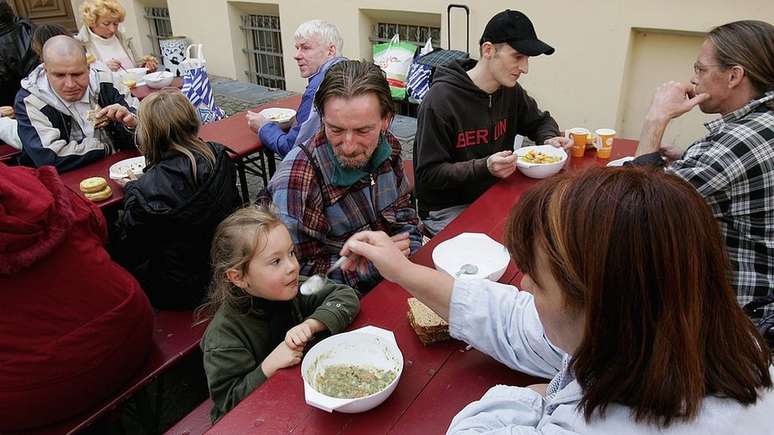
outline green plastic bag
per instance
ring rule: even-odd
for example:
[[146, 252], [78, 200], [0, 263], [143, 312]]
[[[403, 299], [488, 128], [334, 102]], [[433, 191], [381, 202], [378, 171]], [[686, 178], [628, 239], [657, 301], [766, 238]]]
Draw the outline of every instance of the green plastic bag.
[[406, 79], [417, 47], [414, 44], [406, 42], [401, 42], [397, 34], [387, 43], [373, 44], [373, 61], [385, 72], [387, 80], [390, 86], [392, 98], [396, 100], [403, 100], [406, 95]]

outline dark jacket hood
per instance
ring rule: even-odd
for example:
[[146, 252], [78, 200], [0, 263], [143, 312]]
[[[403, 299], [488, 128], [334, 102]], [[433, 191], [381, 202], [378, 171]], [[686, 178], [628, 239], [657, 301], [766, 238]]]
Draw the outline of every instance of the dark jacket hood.
[[463, 91], [471, 93], [480, 97], [487, 97], [488, 94], [475, 85], [466, 72], [471, 69], [478, 63], [475, 59], [467, 59], [455, 60], [445, 65], [436, 66], [433, 76], [431, 86], [437, 83], [445, 83], [453, 86]]

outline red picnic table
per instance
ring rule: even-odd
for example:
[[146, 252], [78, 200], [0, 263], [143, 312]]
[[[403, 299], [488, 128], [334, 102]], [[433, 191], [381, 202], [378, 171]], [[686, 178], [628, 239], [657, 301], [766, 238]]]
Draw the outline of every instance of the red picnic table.
[[[406, 320], [408, 292], [392, 282], [383, 281], [362, 299], [360, 313], [350, 329], [372, 325], [393, 331], [405, 361], [403, 373], [395, 391], [385, 402], [373, 410], [359, 414], [328, 413], [305, 404], [300, 365], [279, 371], [219, 421], [208, 433], [219, 434], [276, 433], [355, 434], [365, 433], [426, 434], [443, 433], [455, 415], [467, 404], [480, 398], [488, 388], [498, 384], [522, 386], [545, 381], [510, 369], [476, 350], [465, 351], [466, 344], [455, 340], [423, 347]], [[419, 250], [412, 260], [416, 263], [432, 267], [432, 251], [437, 244], [464, 232], [481, 232], [502, 243], [504, 224], [512, 207], [524, 192], [539, 181], [528, 178], [517, 171], [514, 175], [495, 184], [446, 228]], [[577, 170], [584, 167], [607, 164], [610, 160], [596, 159], [594, 150], [588, 150], [583, 158], [572, 158], [565, 170]], [[638, 142], [630, 140], [615, 140], [612, 160], [634, 154]], [[522, 276], [512, 262], [499, 282], [518, 285]]]
[[[253, 164], [261, 165], [265, 185], [275, 168], [273, 153], [263, 148], [259, 138], [248, 126], [245, 117], [247, 111], [237, 113], [228, 118], [202, 126], [200, 133], [201, 139], [217, 142], [227, 147], [237, 166], [243, 198], [246, 203], [249, 199], [249, 193], [247, 187], [246, 171], [249, 170], [248, 165]], [[101, 209], [111, 208], [122, 203], [124, 195], [122, 187], [109, 178], [109, 169], [111, 165], [124, 159], [139, 156], [139, 151], [133, 150], [123, 150], [99, 160], [62, 174], [61, 177], [68, 188], [82, 195], [79, 190], [80, 181], [89, 177], [100, 176], [107, 180], [113, 192], [112, 196], [106, 200], [96, 203]], [[297, 108], [300, 103], [301, 96], [297, 95], [262, 104], [251, 110], [258, 111], [271, 107]], [[262, 164], [264, 153], [268, 160], [268, 167]], [[249, 157], [256, 153], [260, 153], [258, 157]]]
[[[225, 119], [205, 125], [200, 129], [200, 137], [205, 140], [217, 142], [226, 146], [229, 150], [232, 158], [236, 162], [244, 203], [249, 201], [246, 172], [262, 177], [265, 186], [276, 169], [276, 165], [273, 152], [263, 147], [257, 134], [248, 127], [246, 118], [247, 110], [235, 114]], [[301, 95], [294, 95], [265, 103], [249, 110], [255, 112], [259, 112], [267, 108], [286, 108], [297, 109], [301, 100]], [[258, 156], [251, 157], [254, 153]]]
[[21, 150], [19, 150], [7, 144], [0, 142], [0, 162], [7, 163], [21, 154]]

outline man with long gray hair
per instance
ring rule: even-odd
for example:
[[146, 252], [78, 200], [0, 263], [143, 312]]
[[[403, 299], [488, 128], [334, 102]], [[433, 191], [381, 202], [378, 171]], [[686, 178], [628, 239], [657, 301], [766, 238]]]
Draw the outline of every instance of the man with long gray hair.
[[[725, 240], [731, 265], [730, 280], [737, 293], [738, 301], [756, 322], [774, 311], [774, 270], [774, 26], [767, 22], [749, 20], [734, 22], [719, 26], [710, 31], [699, 52], [690, 83], [667, 82], [656, 90], [644, 123], [635, 164], [667, 164], [666, 169], [693, 184], [711, 206]], [[698, 106], [703, 113], [716, 113], [722, 116], [705, 124], [709, 133], [689, 146], [686, 151], [661, 143], [662, 136], [670, 121]]]
[[297, 111], [294, 124], [290, 130], [285, 132], [278, 123], [272, 121], [266, 117], [256, 113], [248, 112], [247, 117], [249, 127], [260, 136], [261, 144], [282, 158], [284, 158], [294, 145], [304, 143], [320, 130], [320, 118], [313, 106], [315, 94], [326, 73], [331, 66], [345, 59], [341, 56], [343, 41], [337, 29], [334, 25], [321, 20], [311, 20], [300, 25], [294, 35], [296, 52], [294, 58], [298, 65], [301, 78], [308, 78], [308, 83]]
[[[400, 144], [388, 130], [394, 114], [389, 86], [382, 70], [371, 62], [345, 61], [332, 66], [323, 80], [315, 97], [315, 108], [319, 112], [323, 129], [309, 141], [293, 148], [279, 167], [267, 189], [293, 239], [302, 274], [306, 276], [326, 272], [337, 259], [344, 243], [355, 233], [367, 229], [386, 232], [405, 255], [413, 254], [421, 245], [421, 236], [417, 228], [418, 220], [410, 198], [411, 193], [403, 169]], [[369, 262], [356, 270], [331, 272], [330, 279], [354, 287], [362, 293], [371, 289], [382, 277]]]

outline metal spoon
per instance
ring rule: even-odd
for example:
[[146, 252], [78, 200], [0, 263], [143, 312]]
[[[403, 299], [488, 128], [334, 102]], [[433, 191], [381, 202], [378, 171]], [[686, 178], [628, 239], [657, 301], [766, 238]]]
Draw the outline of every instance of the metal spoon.
[[455, 278], [459, 278], [462, 275], [472, 275], [478, 273], [478, 269], [479, 270], [477, 266], [473, 264], [468, 264], [466, 263], [461, 266], [459, 270], [455, 273]]
[[346, 261], [348, 257], [342, 255], [323, 275], [322, 273], [314, 275], [302, 284], [300, 288], [300, 293], [303, 295], [311, 295], [317, 293], [324, 287], [330, 273], [338, 268]]

